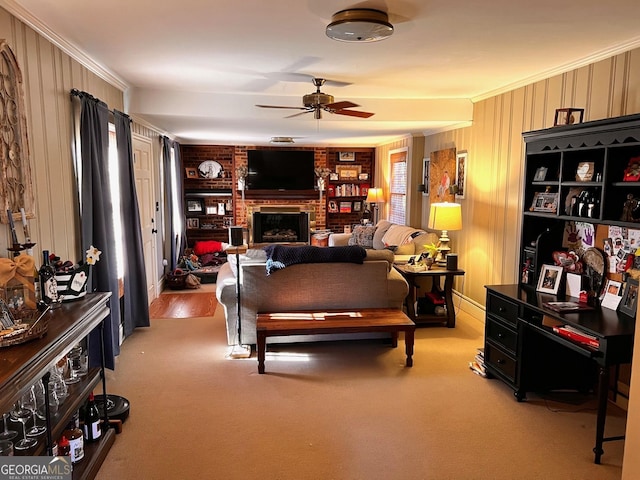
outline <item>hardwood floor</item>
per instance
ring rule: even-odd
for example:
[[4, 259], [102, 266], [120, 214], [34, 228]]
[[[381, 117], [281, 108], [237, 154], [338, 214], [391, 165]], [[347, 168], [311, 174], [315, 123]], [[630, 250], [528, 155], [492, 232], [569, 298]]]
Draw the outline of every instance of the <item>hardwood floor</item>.
[[217, 306], [217, 300], [215, 296], [215, 284], [204, 284], [199, 289], [178, 291], [172, 290], [164, 290], [161, 295], [153, 301], [150, 307], [150, 318], [154, 319], [165, 318], [191, 318], [213, 316]]

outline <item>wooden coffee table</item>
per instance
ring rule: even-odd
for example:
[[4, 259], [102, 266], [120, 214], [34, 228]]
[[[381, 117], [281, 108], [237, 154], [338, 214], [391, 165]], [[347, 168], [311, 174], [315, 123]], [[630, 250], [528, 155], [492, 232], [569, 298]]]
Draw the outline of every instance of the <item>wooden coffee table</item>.
[[392, 347], [397, 347], [398, 333], [402, 330], [405, 334], [406, 366], [410, 368], [413, 364], [413, 353], [415, 324], [400, 309], [358, 309], [350, 310], [307, 311], [271, 313], [260, 313], [257, 317], [257, 344], [258, 370], [260, 374], [265, 373], [266, 338], [273, 336], [308, 335], [344, 333], [379, 332], [388, 332], [392, 334]]

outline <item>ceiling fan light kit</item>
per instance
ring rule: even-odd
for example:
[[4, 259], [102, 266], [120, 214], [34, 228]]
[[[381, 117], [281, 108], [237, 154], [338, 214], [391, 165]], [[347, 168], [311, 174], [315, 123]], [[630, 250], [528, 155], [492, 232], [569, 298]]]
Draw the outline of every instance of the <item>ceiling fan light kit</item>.
[[270, 143], [273, 144], [291, 144], [295, 143], [292, 137], [286, 137], [279, 136], [275, 137], [271, 137]]
[[332, 22], [326, 27], [326, 34], [328, 37], [338, 41], [359, 43], [364, 42], [374, 42], [386, 39], [391, 36], [394, 30], [393, 25], [389, 23], [387, 13], [379, 10], [362, 8], [348, 9], [340, 11], [334, 14], [332, 18]]

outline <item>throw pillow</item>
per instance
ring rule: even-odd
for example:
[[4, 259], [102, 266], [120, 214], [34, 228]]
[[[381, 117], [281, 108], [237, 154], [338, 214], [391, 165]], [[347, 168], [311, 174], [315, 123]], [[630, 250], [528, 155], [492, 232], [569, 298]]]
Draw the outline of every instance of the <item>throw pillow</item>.
[[349, 240], [348, 244], [352, 246], [356, 245], [365, 248], [373, 248], [373, 238], [376, 227], [369, 225], [358, 225], [353, 228], [352, 234]]
[[373, 241], [373, 248], [379, 250], [384, 249], [385, 245], [382, 241], [382, 239], [391, 225], [393, 224], [386, 220], [381, 220], [377, 223]]

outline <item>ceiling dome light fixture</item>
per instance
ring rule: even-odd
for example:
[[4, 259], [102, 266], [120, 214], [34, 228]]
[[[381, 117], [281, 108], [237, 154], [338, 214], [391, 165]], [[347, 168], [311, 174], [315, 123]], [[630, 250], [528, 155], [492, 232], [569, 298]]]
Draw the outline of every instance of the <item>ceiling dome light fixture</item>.
[[385, 39], [392, 35], [394, 30], [393, 25], [389, 23], [387, 13], [379, 10], [363, 8], [341, 10], [332, 16], [332, 21], [326, 28], [326, 35], [335, 40], [346, 42], [373, 42]]
[[280, 136], [276, 137], [271, 137], [270, 143], [273, 144], [291, 144], [295, 143], [292, 137], [283, 137]]

